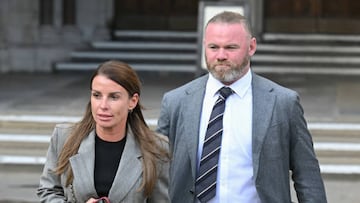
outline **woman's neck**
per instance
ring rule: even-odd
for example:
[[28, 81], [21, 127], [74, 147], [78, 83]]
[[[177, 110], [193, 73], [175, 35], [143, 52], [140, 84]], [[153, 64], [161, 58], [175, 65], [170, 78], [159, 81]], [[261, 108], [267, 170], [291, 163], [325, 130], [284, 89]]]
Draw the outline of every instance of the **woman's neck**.
[[121, 140], [125, 137], [126, 133], [126, 131], [125, 127], [119, 128], [106, 128], [97, 126], [96, 129], [96, 133], [102, 140], [110, 142], [116, 142]]

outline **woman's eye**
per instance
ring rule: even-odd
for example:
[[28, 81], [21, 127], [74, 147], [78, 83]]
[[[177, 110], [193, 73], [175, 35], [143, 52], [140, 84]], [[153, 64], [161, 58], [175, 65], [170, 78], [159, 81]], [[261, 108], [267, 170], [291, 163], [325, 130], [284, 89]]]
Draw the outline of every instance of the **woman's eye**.
[[110, 98], [113, 100], [118, 100], [120, 97], [117, 95], [110, 95]]
[[98, 93], [92, 93], [92, 96], [95, 98], [100, 98], [102, 96]]

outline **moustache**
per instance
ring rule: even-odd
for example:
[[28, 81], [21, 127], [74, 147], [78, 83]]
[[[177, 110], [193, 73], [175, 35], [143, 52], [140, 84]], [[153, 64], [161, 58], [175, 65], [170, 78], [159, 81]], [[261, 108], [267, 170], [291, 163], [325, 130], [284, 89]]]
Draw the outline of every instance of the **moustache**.
[[213, 65], [218, 66], [231, 66], [231, 63], [227, 62], [217, 62]]

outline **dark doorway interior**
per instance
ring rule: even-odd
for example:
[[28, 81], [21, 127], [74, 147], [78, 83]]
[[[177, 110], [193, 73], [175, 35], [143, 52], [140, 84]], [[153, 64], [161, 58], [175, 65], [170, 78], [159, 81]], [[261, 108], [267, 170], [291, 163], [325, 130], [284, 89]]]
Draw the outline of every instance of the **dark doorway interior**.
[[114, 29], [125, 29], [148, 30], [196, 30], [197, 22], [198, 4], [198, 0], [115, 0], [114, 5], [115, 13], [113, 25]]
[[318, 33], [341, 34], [360, 34], [360, 0], [270, 0], [265, 0], [264, 3], [265, 7], [264, 28], [265, 32], [303, 33]]

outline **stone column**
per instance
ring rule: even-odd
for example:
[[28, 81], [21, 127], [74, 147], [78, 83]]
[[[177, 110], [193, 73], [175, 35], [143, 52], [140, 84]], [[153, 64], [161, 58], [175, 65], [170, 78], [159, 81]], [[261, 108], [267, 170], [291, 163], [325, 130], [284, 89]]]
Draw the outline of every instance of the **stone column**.
[[113, 13], [113, 0], [77, 0], [77, 24], [83, 36], [84, 40], [89, 41], [96, 39], [102, 39], [110, 37], [109, 30], [109, 24], [112, 19]]
[[9, 67], [8, 60], [8, 54], [6, 42], [6, 30], [5, 17], [6, 13], [7, 1], [0, 1], [0, 73], [5, 72], [7, 71]]
[[248, 5], [250, 22], [252, 26], [253, 32], [253, 34], [259, 41], [263, 30], [263, 0], [221, 0], [219, 1], [230, 2], [244, 2]]
[[63, 6], [62, 0], [54, 0], [54, 6], [53, 25], [56, 30], [57, 28], [57, 30], [62, 28], [63, 22], [62, 23], [63, 15], [62, 10], [63, 10], [62, 6]]
[[261, 36], [263, 32], [263, 25], [264, 7], [264, 0], [251, 0], [250, 9], [251, 22], [253, 29], [254, 35], [257, 39], [259, 41], [261, 40]]

